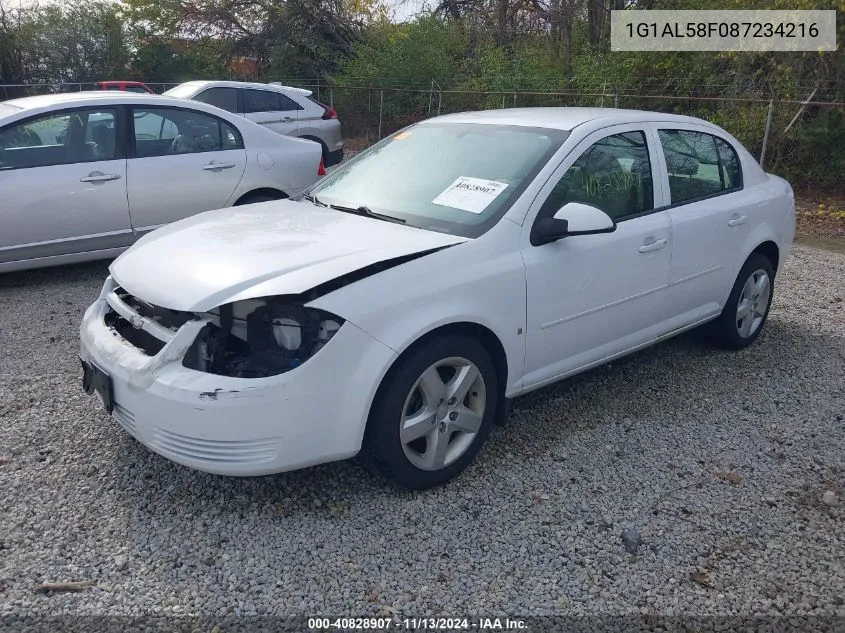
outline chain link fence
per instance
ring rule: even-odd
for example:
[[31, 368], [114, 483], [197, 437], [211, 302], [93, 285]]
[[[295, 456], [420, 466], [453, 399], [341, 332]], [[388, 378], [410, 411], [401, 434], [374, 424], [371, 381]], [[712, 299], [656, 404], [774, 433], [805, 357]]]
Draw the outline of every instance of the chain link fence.
[[[808, 89], [805, 98], [765, 98], [758, 89], [745, 94], [707, 94], [707, 90], [718, 93], [720, 87], [706, 87], [687, 92], [647, 94], [648, 86], [632, 87], [588, 86], [566, 90], [492, 90], [444, 89], [433, 79], [428, 86], [382, 86], [329, 83], [316, 79], [293, 78], [279, 82], [312, 90], [314, 97], [337, 110], [349, 149], [361, 149], [408, 125], [436, 115], [472, 110], [519, 107], [607, 107], [651, 110], [700, 117], [721, 126], [738, 138], [760, 161], [766, 170], [783, 175], [803, 189], [842, 192], [845, 172], [845, 101], [837, 88], [820, 96], [817, 91]], [[0, 95], [3, 99], [39, 94], [97, 89], [94, 83], [0, 85]], [[157, 92], [162, 92], [178, 84], [147, 82], [148, 86]]]

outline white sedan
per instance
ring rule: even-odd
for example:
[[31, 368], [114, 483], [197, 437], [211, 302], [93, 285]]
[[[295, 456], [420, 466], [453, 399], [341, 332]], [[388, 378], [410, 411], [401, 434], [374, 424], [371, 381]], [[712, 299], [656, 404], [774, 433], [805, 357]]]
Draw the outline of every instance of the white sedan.
[[212, 473], [242, 476], [273, 473], [363, 454], [376, 470], [406, 487], [420, 489], [446, 482], [468, 466], [512, 398], [701, 325], [722, 346], [737, 350], [752, 344], [764, 327], [776, 281], [794, 236], [794, 198], [788, 182], [766, 173], [736, 139], [722, 129], [699, 119], [638, 111], [563, 108], [492, 111], [437, 117], [393, 134], [318, 183], [299, 199], [205, 213], [149, 234], [112, 264], [107, 282], [80, 326], [85, 389], [98, 394], [116, 420], [138, 440], [170, 460]]
[[321, 152], [313, 143], [285, 137], [215, 107], [155, 95], [98, 91], [40, 96], [0, 102], [0, 272], [116, 256], [144, 234], [164, 224], [208, 210], [295, 195], [314, 182], [322, 171]]

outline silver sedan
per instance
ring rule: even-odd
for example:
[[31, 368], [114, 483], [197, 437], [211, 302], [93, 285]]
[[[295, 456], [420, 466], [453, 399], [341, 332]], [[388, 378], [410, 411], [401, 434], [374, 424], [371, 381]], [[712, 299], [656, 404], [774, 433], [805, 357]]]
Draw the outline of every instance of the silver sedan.
[[134, 243], [142, 235], [165, 224], [208, 210], [294, 196], [323, 174], [320, 147], [309, 141], [282, 136], [261, 126], [213, 106], [164, 96], [100, 91], [39, 96], [0, 102], [0, 272], [113, 257]]

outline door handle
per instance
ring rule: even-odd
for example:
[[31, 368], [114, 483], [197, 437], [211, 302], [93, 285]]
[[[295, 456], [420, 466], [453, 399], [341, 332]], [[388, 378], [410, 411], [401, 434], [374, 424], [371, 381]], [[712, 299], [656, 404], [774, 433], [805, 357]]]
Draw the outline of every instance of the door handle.
[[667, 242], [666, 238], [657, 240], [648, 241], [638, 248], [638, 252], [642, 253], [646, 253], [659, 250], [663, 248]]
[[735, 216], [731, 218], [728, 222], [728, 226], [738, 226], [744, 224], [748, 216], [742, 216]]
[[222, 163], [212, 162], [202, 167], [203, 170], [209, 171], [213, 171], [227, 169], [236, 167], [235, 163]]
[[96, 172], [91, 172], [88, 176], [80, 178], [80, 182], [102, 182], [114, 180], [119, 179], [121, 176], [117, 174], [103, 174], [102, 172], [94, 171]]

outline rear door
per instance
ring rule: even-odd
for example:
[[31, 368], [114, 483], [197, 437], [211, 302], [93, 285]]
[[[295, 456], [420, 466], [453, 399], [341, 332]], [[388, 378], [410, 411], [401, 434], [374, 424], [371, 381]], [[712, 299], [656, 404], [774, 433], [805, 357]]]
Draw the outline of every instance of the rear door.
[[130, 127], [132, 145], [127, 165], [127, 188], [131, 220], [136, 235], [140, 235], [167, 223], [205, 211], [227, 206], [245, 170], [246, 158], [242, 137], [236, 128], [220, 118], [188, 108], [133, 106]]
[[52, 112], [7, 125], [0, 130], [0, 263], [29, 259], [104, 250], [128, 246], [132, 240], [126, 193], [126, 163], [124, 147], [120, 141], [118, 108], [96, 107]]
[[246, 88], [242, 90], [244, 116], [248, 119], [281, 134], [288, 135], [295, 135], [297, 128], [299, 115], [304, 108], [285, 95], [277, 91]]
[[242, 112], [239, 106], [239, 89], [226, 87], [213, 87], [202, 91], [191, 99], [218, 107], [232, 113], [238, 114]]
[[754, 222], [750, 216], [754, 209], [762, 206], [762, 201], [754, 199], [754, 194], [743, 190], [741, 165], [737, 154], [728, 141], [712, 134], [712, 128], [655, 124], [664, 181], [664, 204], [668, 211], [673, 226], [674, 246], [670, 274], [669, 304], [684, 321], [691, 322], [718, 313], [727, 287], [731, 284]]

